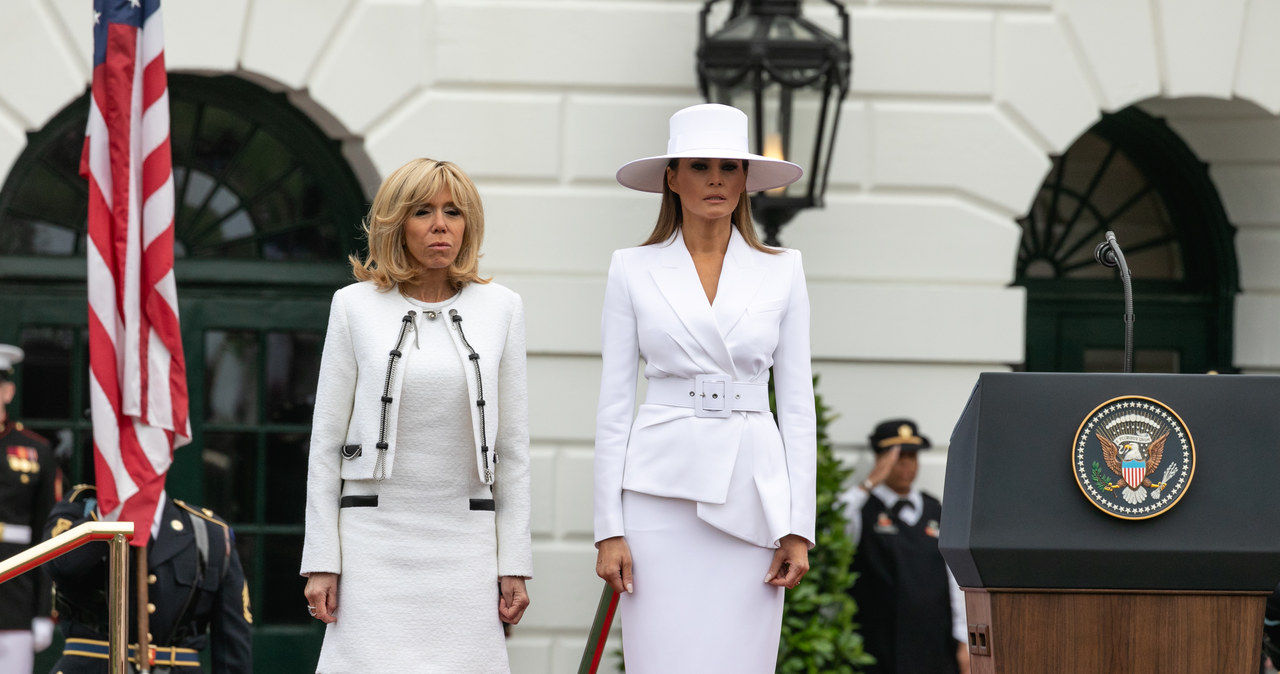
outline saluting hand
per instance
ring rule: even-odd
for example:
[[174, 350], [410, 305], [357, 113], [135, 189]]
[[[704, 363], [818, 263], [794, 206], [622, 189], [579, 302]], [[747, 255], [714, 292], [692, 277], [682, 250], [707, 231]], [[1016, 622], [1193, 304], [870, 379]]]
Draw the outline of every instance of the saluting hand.
[[896, 445], [888, 450], [878, 454], [874, 465], [867, 477], [867, 481], [874, 485], [882, 484], [886, 480], [893, 469], [901, 453], [901, 445]]
[[607, 582], [617, 594], [633, 592], [632, 559], [629, 551], [629, 547], [622, 536], [616, 536], [599, 542], [598, 546], [598, 558], [596, 568], [596, 574]]
[[502, 621], [512, 625], [518, 624], [524, 612], [531, 602], [527, 593], [524, 578], [515, 576], [501, 576], [499, 580], [500, 593], [499, 602], [499, 613]]
[[336, 611], [338, 606], [337, 597], [339, 574], [323, 572], [313, 572], [309, 574], [308, 580], [304, 589], [304, 593], [313, 616], [325, 623], [331, 623], [336, 622]]
[[769, 584], [781, 587], [794, 588], [809, 569], [808, 552], [808, 542], [803, 538], [794, 534], [789, 534], [781, 539], [780, 546], [775, 552], [772, 562], [764, 581]]

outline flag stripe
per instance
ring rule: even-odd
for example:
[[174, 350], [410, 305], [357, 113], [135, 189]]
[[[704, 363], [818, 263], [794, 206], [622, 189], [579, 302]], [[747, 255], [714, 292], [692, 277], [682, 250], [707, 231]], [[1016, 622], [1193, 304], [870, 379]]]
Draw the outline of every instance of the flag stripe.
[[98, 496], [103, 514], [136, 523], [133, 545], [145, 545], [175, 445], [189, 443], [191, 433], [173, 259], [175, 202], [169, 131], [169, 101], [163, 55], [163, 32], [158, 0], [95, 0], [94, 64], [90, 114], [80, 171], [89, 181], [88, 227], [90, 243], [87, 254], [89, 309], [90, 389]]

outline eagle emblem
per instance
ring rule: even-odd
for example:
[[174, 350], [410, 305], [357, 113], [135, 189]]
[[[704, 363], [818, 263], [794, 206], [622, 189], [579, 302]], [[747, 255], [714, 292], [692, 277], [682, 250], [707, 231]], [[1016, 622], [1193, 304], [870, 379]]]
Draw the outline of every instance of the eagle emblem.
[[1073, 466], [1077, 483], [1092, 503], [1108, 514], [1125, 519], [1145, 519], [1163, 513], [1181, 498], [1194, 472], [1194, 445], [1186, 426], [1174, 411], [1159, 401], [1141, 396], [1127, 396], [1110, 400], [1097, 407], [1081, 424], [1073, 445]]
[[1147, 497], [1147, 488], [1153, 488], [1153, 495], [1158, 498], [1162, 488], [1167, 484], [1162, 482], [1155, 486], [1148, 478], [1161, 463], [1165, 443], [1168, 437], [1167, 432], [1153, 441], [1150, 433], [1122, 434], [1111, 440], [1099, 430], [1096, 434], [1101, 446], [1106, 465], [1111, 471], [1120, 477], [1120, 482], [1110, 489], [1120, 488], [1125, 501], [1136, 504], [1144, 502]]

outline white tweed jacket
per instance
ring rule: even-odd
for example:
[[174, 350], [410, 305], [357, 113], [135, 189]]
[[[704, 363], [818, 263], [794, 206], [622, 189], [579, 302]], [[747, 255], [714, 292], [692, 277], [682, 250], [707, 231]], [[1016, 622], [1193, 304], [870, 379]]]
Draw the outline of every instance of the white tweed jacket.
[[[317, 387], [309, 457], [305, 530], [301, 572], [341, 572], [341, 550], [338, 523], [343, 480], [382, 480], [394, 473], [401, 378], [396, 375], [387, 386], [388, 363], [391, 351], [398, 350], [396, 372], [403, 372], [406, 360], [414, 357], [414, 329], [425, 318], [395, 288], [382, 292], [371, 282], [358, 282], [338, 290], [333, 298]], [[530, 532], [530, 476], [525, 334], [522, 302], [518, 294], [498, 284], [471, 284], [465, 287], [441, 319], [450, 320], [450, 334], [466, 372], [470, 400], [480, 399], [468, 344], [478, 354], [485, 403], [482, 415], [477, 405], [471, 405], [471, 418], [476, 447], [476, 471], [482, 482], [493, 484], [499, 556], [499, 575], [532, 577]]]

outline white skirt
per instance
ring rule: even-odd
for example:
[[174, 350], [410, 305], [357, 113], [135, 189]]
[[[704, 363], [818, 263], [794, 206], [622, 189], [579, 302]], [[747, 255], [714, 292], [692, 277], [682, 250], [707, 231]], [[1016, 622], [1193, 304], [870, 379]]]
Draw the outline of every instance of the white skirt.
[[771, 674], [775, 671], [783, 608], [784, 589], [764, 583], [775, 550], [756, 546], [727, 534], [698, 519], [696, 502], [660, 497], [624, 490], [622, 499], [625, 535], [633, 560], [634, 594], [622, 594], [619, 605], [626, 670], [628, 674]]

